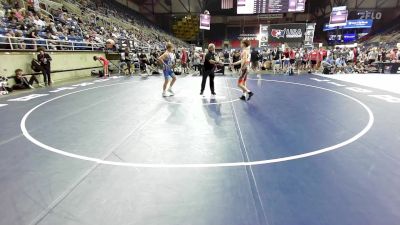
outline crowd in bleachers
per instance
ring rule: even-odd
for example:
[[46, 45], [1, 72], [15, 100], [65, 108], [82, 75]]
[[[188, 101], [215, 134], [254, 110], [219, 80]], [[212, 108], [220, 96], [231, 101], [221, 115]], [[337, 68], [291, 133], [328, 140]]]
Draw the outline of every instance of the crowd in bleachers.
[[[387, 46], [388, 47], [392, 47], [396, 46], [399, 42], [400, 36], [400, 24], [396, 22], [391, 25], [393, 26], [388, 26], [386, 29], [378, 31], [374, 33], [372, 33], [364, 37], [360, 40], [363, 44], [365, 46], [371, 47], [374, 46], [379, 46], [383, 44]], [[399, 17], [393, 21], [399, 21], [400, 17]]]
[[[67, 41], [72, 41], [94, 43], [105, 43], [109, 40], [113, 40], [116, 44], [121, 39], [133, 40], [139, 46], [147, 46], [153, 48], [163, 48], [165, 42], [170, 41], [177, 46], [186, 46], [187, 44], [160, 29], [145, 19], [144, 17], [130, 9], [115, 2], [106, 1], [68, 0], [41, 1], [38, 5], [35, 0], [1, 0], [0, 11], [0, 26], [1, 48], [4, 49], [10, 48], [15, 49], [35, 49], [40, 45], [52, 50], [68, 50], [70, 46], [63, 44]], [[10, 39], [13, 42], [11, 47], [9, 43]], [[21, 37], [30, 39], [20, 40]]]
[[[346, 74], [387, 73], [398, 73], [396, 68], [400, 68], [400, 52], [397, 47], [393, 46], [389, 47], [368, 47], [360, 45], [356, 47], [337, 47], [305, 48], [307, 47], [295, 48], [287, 47], [282, 50], [282, 47], [260, 48], [253, 48], [251, 54], [251, 69], [256, 73], [261, 73], [270, 72], [274, 74], [282, 74], [291, 75], [309, 73], [340, 74]], [[241, 60], [241, 50], [237, 49], [228, 49], [224, 50], [217, 50], [217, 59], [226, 64], [237, 62]], [[194, 70], [201, 70], [206, 51], [200, 50], [189, 49], [188, 54], [188, 66]], [[182, 51], [177, 49], [175, 58], [182, 61]], [[229, 66], [229, 70], [238, 72], [240, 65], [236, 66]]]
[[[80, 25], [82, 24], [82, 20], [76, 16], [70, 15], [66, 9], [62, 7], [48, 11], [43, 10], [40, 6], [34, 5], [34, 1], [30, 0], [26, 1], [20, 1], [4, 0], [0, 6], [1, 14], [1, 24], [0, 33], [3, 37], [1, 42], [2, 44], [2, 49], [35, 49], [39, 46], [45, 46], [50, 49], [55, 50], [62, 50], [69, 46], [60, 46], [59, 42], [66, 41], [83, 41]], [[8, 37], [11, 37], [12, 47], [8, 43]], [[30, 38], [24, 40], [18, 38]]]
[[375, 73], [377, 72], [384, 73], [385, 71], [393, 73], [397, 73], [397, 72], [385, 67], [391, 67], [395, 64], [400, 64], [400, 53], [396, 47], [390, 48], [380, 47], [382, 48], [374, 47], [362, 47], [360, 48], [346, 48], [339, 50], [341, 51], [335, 50], [329, 52], [333, 52], [324, 58], [321, 64], [323, 69], [323, 72], [329, 74], [352, 73]]
[[[43, 0], [39, 1], [35, 0], [0, 0], [0, 49], [36, 49], [40, 47], [51, 50], [71, 50], [70, 42], [75, 41], [83, 44], [87, 43], [102, 44], [111, 41], [118, 44], [121, 39], [133, 40], [138, 48], [147, 47], [149, 51], [155, 51], [163, 49], [167, 41], [173, 42], [177, 49], [188, 48], [186, 43], [174, 37], [161, 29], [136, 12], [112, 0]], [[314, 72], [320, 71], [327, 73], [360, 73], [377, 72], [380, 68], [379, 62], [399, 62], [399, 51], [394, 46], [400, 36], [400, 25], [396, 25], [389, 30], [367, 40], [362, 47], [350, 48], [324, 48], [310, 50], [306, 48], [289, 48], [285, 49], [271, 48], [259, 49], [259, 53], [253, 52], [252, 57], [253, 64], [257, 63], [259, 69], [270, 69], [277, 73], [287, 73], [291, 70], [299, 72], [309, 71]], [[226, 54], [221, 53], [221, 57], [228, 61], [235, 61], [241, 55], [237, 52], [232, 51], [228, 60]], [[188, 53], [192, 58], [193, 64], [198, 64], [195, 58], [196, 52]], [[381, 46], [382, 39], [386, 45], [379, 48], [375, 46]], [[75, 45], [75, 50], [80, 50], [79, 45]]]

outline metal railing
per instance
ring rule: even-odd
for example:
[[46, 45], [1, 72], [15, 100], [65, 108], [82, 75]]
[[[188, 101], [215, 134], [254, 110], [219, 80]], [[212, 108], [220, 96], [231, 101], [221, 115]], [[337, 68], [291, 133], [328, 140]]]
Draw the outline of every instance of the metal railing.
[[36, 39], [32, 38], [12, 37], [0, 35], [0, 50], [11, 50], [15, 51], [22, 50], [37, 50], [38, 47], [42, 47], [48, 50], [76, 51], [94, 51], [103, 50], [105, 46], [105, 43], [88, 42], [80, 41], [62, 40], [44, 39], [40, 38]]

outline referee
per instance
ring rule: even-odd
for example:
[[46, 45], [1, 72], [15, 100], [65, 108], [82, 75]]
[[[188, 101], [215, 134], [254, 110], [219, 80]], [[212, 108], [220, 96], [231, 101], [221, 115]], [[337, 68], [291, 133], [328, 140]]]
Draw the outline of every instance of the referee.
[[203, 95], [204, 93], [207, 77], [210, 77], [210, 87], [211, 93], [212, 95], [216, 95], [214, 87], [214, 79], [215, 75], [214, 72], [217, 65], [223, 65], [223, 63], [216, 61], [215, 56], [215, 45], [211, 43], [208, 47], [208, 52], [205, 57], [204, 64], [204, 71], [202, 77], [201, 91], [200, 95]]

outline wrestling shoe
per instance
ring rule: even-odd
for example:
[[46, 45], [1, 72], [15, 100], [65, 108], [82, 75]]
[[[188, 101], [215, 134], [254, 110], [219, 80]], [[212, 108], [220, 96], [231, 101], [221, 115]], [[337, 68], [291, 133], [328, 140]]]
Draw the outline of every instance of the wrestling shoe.
[[253, 92], [249, 92], [248, 94], [248, 98], [247, 101], [249, 101], [254, 94]]

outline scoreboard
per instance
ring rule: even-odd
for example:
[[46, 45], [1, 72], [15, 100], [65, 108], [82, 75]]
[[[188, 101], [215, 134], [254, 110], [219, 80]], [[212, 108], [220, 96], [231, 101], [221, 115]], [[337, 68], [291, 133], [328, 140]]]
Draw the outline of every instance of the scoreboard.
[[254, 14], [273, 13], [277, 13], [298, 12], [305, 12], [305, 4], [306, 0], [237, 0], [237, 14]]

